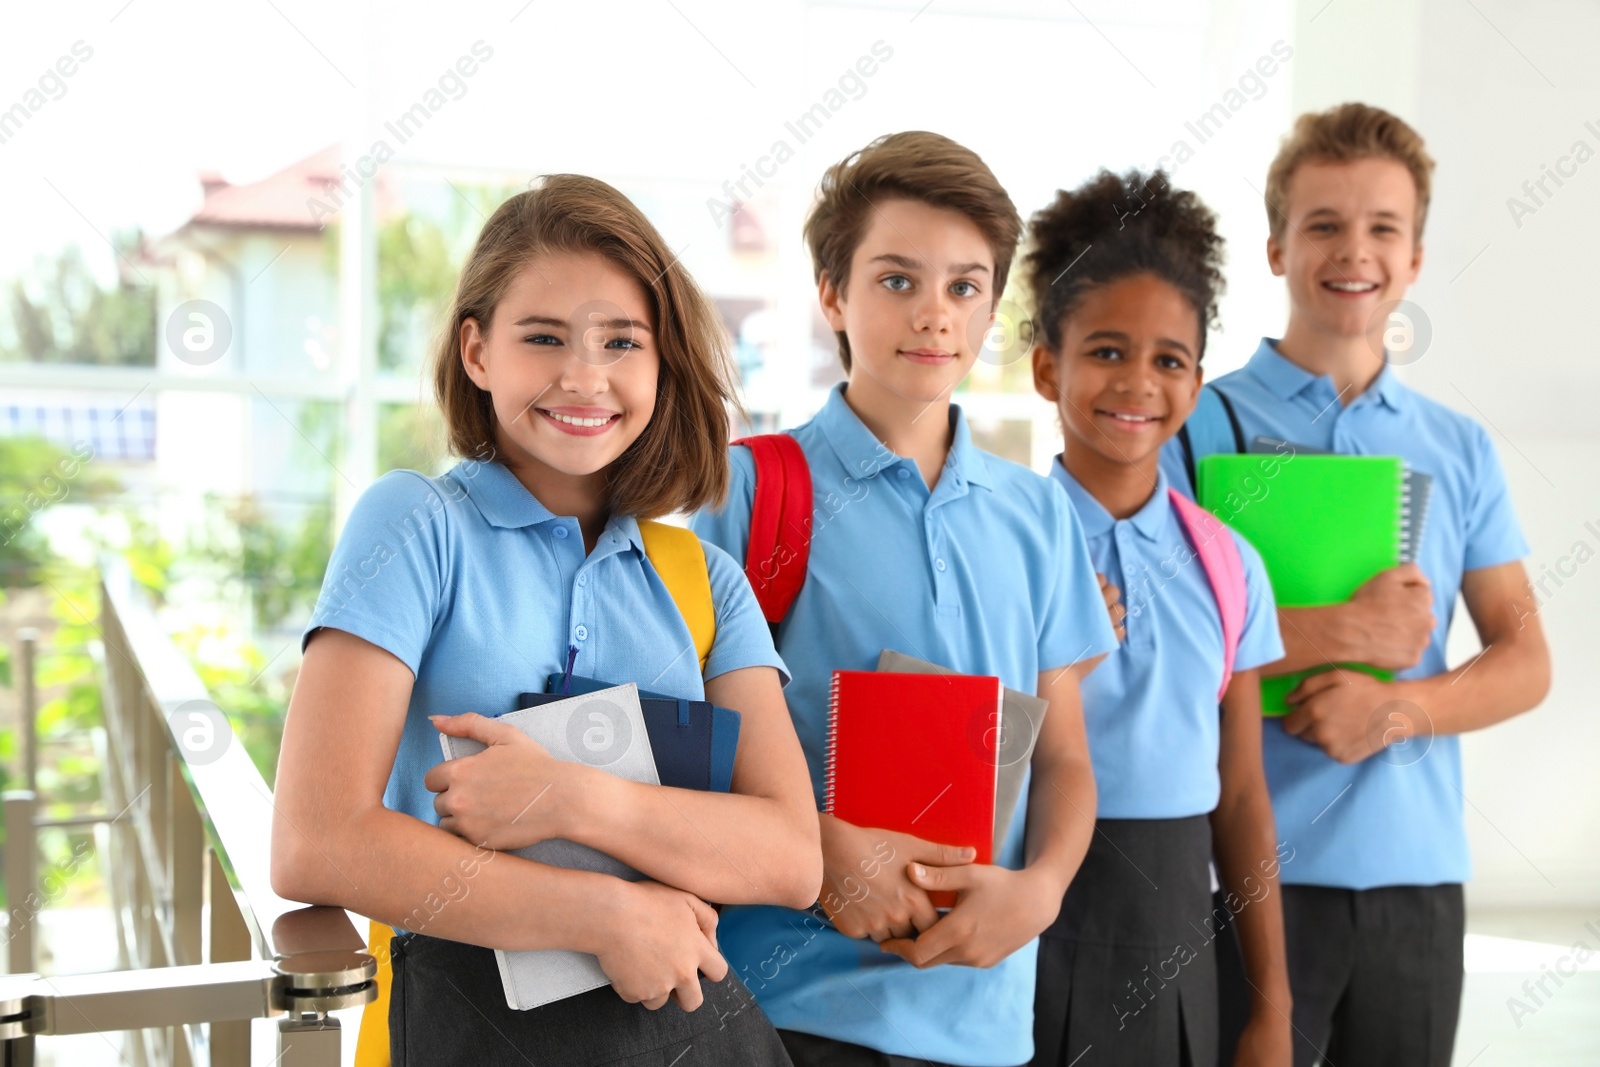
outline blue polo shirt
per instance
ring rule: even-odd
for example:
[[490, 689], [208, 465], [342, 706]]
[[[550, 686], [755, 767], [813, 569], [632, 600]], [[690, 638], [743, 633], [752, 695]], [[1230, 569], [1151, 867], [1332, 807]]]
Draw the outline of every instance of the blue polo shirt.
[[[577, 649], [575, 673], [697, 699], [705, 693], [691, 632], [645, 553], [636, 520], [614, 516], [587, 557], [577, 519], [553, 515], [501, 463], [466, 461], [438, 478], [397, 470], [378, 479], [360, 496], [332, 555], [320, 595], [301, 645], [321, 626], [344, 630], [390, 652], [413, 672], [415, 680], [399, 749], [385, 790], [384, 805], [436, 825], [433, 796], [423, 785], [425, 772], [442, 761], [438, 734], [426, 717], [431, 714], [500, 714], [514, 709], [519, 693], [543, 690], [547, 676], [563, 670], [569, 646]], [[706, 549], [717, 627], [704, 678], [755, 665], [784, 669], [741, 567], [713, 545]]]
[[[1246, 366], [1214, 383], [1234, 404], [1247, 440], [1262, 434], [1344, 454], [1401, 456], [1413, 469], [1433, 475], [1432, 496], [1417, 562], [1432, 586], [1437, 625], [1419, 665], [1398, 675], [1402, 679], [1430, 677], [1447, 671], [1446, 642], [1464, 572], [1523, 559], [1529, 550], [1516, 519], [1504, 474], [1489, 436], [1476, 422], [1406, 387], [1386, 365], [1372, 385], [1349, 405], [1341, 405], [1331, 378], [1311, 374], [1277, 353], [1274, 339], [1264, 339]], [[1284, 733], [1281, 719], [1267, 719], [1264, 731], [1264, 758], [1280, 838], [1294, 849], [1294, 858], [1281, 868], [1283, 882], [1360, 889], [1392, 885], [1462, 884], [1471, 876], [1463, 819], [1462, 769], [1458, 736], [1449, 735], [1397, 745], [1354, 765], [1342, 765], [1314, 745]], [[1174, 440], [1163, 460], [1181, 463]]]
[[[1171, 820], [1214, 811], [1220, 796], [1220, 718], [1216, 696], [1222, 677], [1224, 644], [1219, 609], [1208, 579], [1170, 499], [1164, 473], [1147, 503], [1131, 517], [1117, 521], [1056, 459], [1050, 474], [1065, 487], [1084, 530], [1093, 567], [1121, 587], [1127, 611], [1124, 640], [1083, 683], [1084, 711], [1102, 818]], [[1235, 670], [1249, 670], [1283, 657], [1272, 591], [1259, 554], [1236, 532], [1229, 530], [1243, 560], [1247, 591], [1246, 617], [1235, 659]]]
[[[848, 407], [840, 385], [813, 420], [791, 432], [807, 456], [814, 489], [813, 537], [806, 581], [779, 634], [779, 646], [795, 677], [787, 699], [822, 807], [830, 678], [834, 669], [872, 670], [885, 647], [973, 674], [999, 676], [1008, 687], [1035, 692], [1039, 673], [1109, 652], [1115, 643], [1079, 526], [1064, 493], [1043, 477], [975, 448], [960, 408], [951, 407], [953, 444], [936, 487], [930, 492], [913, 461], [891, 453]], [[743, 907], [724, 909], [718, 932], [720, 948], [776, 1026], [867, 1046], [890, 1054], [979, 1067], [1020, 1064], [1030, 1059], [1037, 942], [1031, 942], [990, 970], [947, 965], [920, 971], [869, 941], [844, 937], [814, 911]], [[739, 559], [745, 557], [753, 495], [753, 462], [747, 449], [736, 448], [730, 502], [719, 512], [696, 515], [692, 528]], [[1026, 790], [996, 862], [1014, 869], [1022, 867]]]

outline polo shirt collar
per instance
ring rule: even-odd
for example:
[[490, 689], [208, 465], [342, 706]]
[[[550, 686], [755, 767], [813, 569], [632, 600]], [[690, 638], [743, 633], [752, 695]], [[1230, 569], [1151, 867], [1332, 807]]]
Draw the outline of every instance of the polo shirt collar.
[[[506, 466], [497, 461], [464, 461], [450, 471], [450, 476], [461, 485], [485, 519], [492, 526], [509, 529], [524, 528], [562, 519], [544, 506], [517, 478]], [[642, 554], [644, 547], [637, 520], [632, 516], [612, 516], [607, 523], [606, 532], [618, 534]]]
[[[1299, 394], [1322, 377], [1309, 372], [1278, 352], [1276, 345], [1279, 339], [1263, 338], [1245, 368], [1279, 400], [1287, 400]], [[1395, 374], [1391, 365], [1386, 362], [1376, 379], [1363, 395], [1370, 395], [1393, 411], [1401, 411], [1406, 401], [1408, 390]]]
[[1277, 339], [1263, 337], [1247, 365], [1247, 370], [1265, 386], [1278, 400], [1288, 400], [1313, 384], [1318, 377], [1281, 355], [1276, 348]]
[[[844, 397], [847, 382], [834, 386], [815, 419], [840, 461], [852, 476], [873, 477], [905, 460], [888, 450], [850, 407]], [[953, 471], [960, 481], [992, 489], [992, 480], [985, 453], [972, 442], [970, 427], [959, 405], [951, 404], [952, 443], [945, 465], [946, 470]]]
[[536, 525], [556, 518], [516, 477], [505, 465], [497, 461], [477, 461], [467, 460], [457, 465], [451, 472], [451, 477], [459, 483], [488, 523], [493, 526], [512, 529]]
[[[1109, 534], [1118, 521], [1107, 510], [1064, 466], [1059, 454], [1052, 463], [1051, 475], [1065, 487], [1087, 538], [1093, 538]], [[1147, 541], [1158, 541], [1167, 529], [1171, 510], [1168, 491], [1169, 483], [1164, 473], [1158, 469], [1156, 488], [1147, 502], [1126, 521]]]
[[1391, 365], [1386, 363], [1373, 383], [1367, 390], [1367, 395], [1372, 395], [1390, 409], [1397, 412], [1402, 410], [1407, 401], [1409, 391], [1394, 372]]

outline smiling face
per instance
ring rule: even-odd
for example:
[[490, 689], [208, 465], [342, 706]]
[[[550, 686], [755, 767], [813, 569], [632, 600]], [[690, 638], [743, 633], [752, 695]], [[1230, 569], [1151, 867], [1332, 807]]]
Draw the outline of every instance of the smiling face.
[[913, 200], [893, 199], [876, 203], [864, 235], [852, 256], [847, 284], [842, 293], [825, 273], [818, 286], [823, 313], [834, 330], [847, 334], [851, 359], [848, 391], [852, 403], [926, 405], [948, 396], [973, 366], [993, 312], [994, 255], [980, 228], [964, 214]]
[[1369, 158], [1346, 162], [1309, 162], [1300, 165], [1289, 178], [1283, 211], [1286, 217], [1281, 237], [1268, 237], [1268, 257], [1273, 273], [1286, 278], [1294, 317], [1315, 334], [1342, 338], [1381, 336], [1388, 317], [1374, 314], [1381, 305], [1402, 299], [1421, 268], [1422, 247], [1416, 233], [1417, 191], [1412, 175], [1402, 163], [1388, 158]]
[[1035, 385], [1040, 395], [1058, 405], [1070, 464], [1074, 453], [1084, 454], [1102, 465], [1154, 465], [1162, 444], [1176, 433], [1193, 409], [1201, 382], [1198, 358], [1202, 336], [1199, 314], [1190, 299], [1172, 285], [1150, 274], [1137, 274], [1093, 287], [1062, 320], [1058, 352], [1039, 345], [1033, 353]]
[[555, 479], [595, 479], [641, 435], [654, 412], [660, 363], [651, 302], [640, 281], [597, 254], [539, 254], [517, 273], [494, 312], [488, 330], [469, 317], [461, 327], [462, 362], [473, 382], [491, 395], [495, 418], [495, 444], [500, 460], [534, 489]]

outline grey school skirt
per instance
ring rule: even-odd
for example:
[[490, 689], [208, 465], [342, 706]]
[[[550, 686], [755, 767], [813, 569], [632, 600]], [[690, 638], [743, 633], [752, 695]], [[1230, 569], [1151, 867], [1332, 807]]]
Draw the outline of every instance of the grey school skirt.
[[1066, 894], [1058, 920], [1041, 936], [1035, 1002], [1035, 1067], [1067, 1067], [1093, 1046], [1092, 1062], [1145, 1067], [1210, 1067], [1216, 1062], [1218, 1033], [1215, 958], [1212, 946], [1219, 926], [1212, 916], [1209, 867], [1211, 844], [1209, 818], [1203, 815], [1179, 819], [1147, 820], [1100, 819], [1084, 862]]
[[537, 1008], [521, 1011], [508, 1008], [494, 954], [488, 949], [421, 935], [405, 935], [391, 940], [393, 976], [389, 1016], [392, 1067], [437, 1067], [532, 1064], [541, 1067], [679, 1067], [790, 1067], [790, 1060], [775, 1030], [741, 981], [732, 974], [717, 984], [701, 979], [705, 1000], [699, 1009], [687, 1013], [673, 1001], [654, 1011], [624, 1001], [608, 986]]

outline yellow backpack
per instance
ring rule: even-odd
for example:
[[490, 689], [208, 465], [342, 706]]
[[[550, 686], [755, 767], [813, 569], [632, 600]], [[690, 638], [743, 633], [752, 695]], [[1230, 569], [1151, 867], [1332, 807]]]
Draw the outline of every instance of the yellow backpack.
[[[703, 672], [715, 637], [715, 611], [704, 548], [691, 529], [641, 519], [638, 523], [646, 553], [688, 626]], [[370, 925], [368, 950], [377, 962], [377, 998], [364, 1008], [358, 1032], [355, 1067], [390, 1067], [390, 1041], [388, 1017], [392, 973], [389, 948], [394, 928], [374, 920]]]

